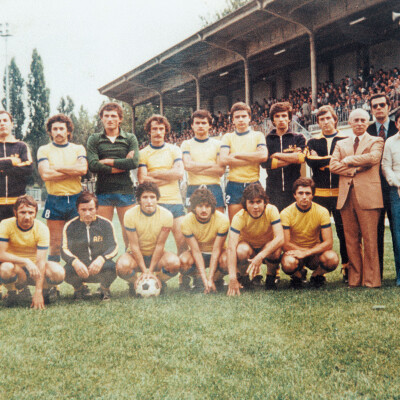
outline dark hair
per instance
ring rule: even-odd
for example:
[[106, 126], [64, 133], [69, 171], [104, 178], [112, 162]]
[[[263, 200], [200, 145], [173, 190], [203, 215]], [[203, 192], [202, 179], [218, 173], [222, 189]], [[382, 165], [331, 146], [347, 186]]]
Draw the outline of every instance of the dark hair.
[[66, 126], [68, 133], [68, 138], [70, 141], [72, 137], [72, 133], [74, 129], [74, 125], [72, 121], [67, 115], [63, 114], [56, 114], [48, 119], [46, 125], [46, 129], [49, 135], [51, 136], [51, 132], [52, 126], [54, 123], [64, 123]]
[[216, 201], [215, 197], [211, 191], [208, 188], [204, 187], [200, 187], [194, 191], [190, 198], [190, 209], [194, 214], [195, 212], [195, 208], [199, 205], [205, 203], [212, 207], [212, 214], [215, 212], [216, 208]]
[[257, 198], [263, 199], [266, 206], [269, 202], [269, 198], [264, 189], [260, 183], [256, 182], [257, 183], [252, 183], [247, 186], [246, 187], [243, 192], [243, 194], [241, 200], [241, 204], [243, 208], [247, 211], [247, 207], [246, 204], [247, 200], [253, 200]]
[[92, 193], [88, 191], [84, 191], [78, 198], [76, 201], [76, 206], [77, 210], [80, 204], [85, 204], [91, 202], [92, 200], [95, 202], [96, 210], [98, 207], [98, 200], [95, 194]]
[[295, 194], [299, 186], [300, 187], [311, 187], [312, 193], [314, 197], [315, 191], [315, 184], [313, 180], [313, 179], [306, 177], [300, 177], [294, 182], [292, 190], [293, 195]]
[[13, 122], [13, 118], [11, 114], [8, 112], [4, 110], [0, 110], [0, 115], [3, 114], [7, 114], [9, 117], [11, 122]]
[[145, 182], [143, 183], [138, 185], [135, 192], [136, 197], [138, 202], [140, 202], [141, 197], [144, 192], [146, 191], [151, 192], [155, 194], [157, 198], [158, 201], [160, 197], [159, 187], [155, 183], [151, 182]]
[[394, 119], [395, 123], [397, 123], [400, 117], [400, 108], [395, 114]]
[[246, 103], [242, 102], [238, 102], [232, 105], [230, 112], [233, 120], [234, 114], [234, 112], [239, 111], [246, 111], [248, 114], [250, 118], [251, 116], [251, 109]]
[[328, 105], [327, 105], [320, 107], [316, 115], [317, 124], [319, 121], [319, 117], [328, 113], [331, 113], [332, 116], [335, 121], [335, 128], [337, 127], [338, 119], [338, 118], [332, 106]]
[[28, 195], [24, 194], [26, 195], [19, 196], [13, 206], [14, 214], [16, 214], [18, 209], [21, 205], [35, 207], [36, 213], [38, 210], [38, 205], [34, 198], [32, 196]]
[[372, 109], [372, 100], [383, 97], [385, 98], [386, 103], [390, 108], [390, 100], [388, 96], [384, 93], [376, 93], [372, 95], [369, 100], [369, 103]]
[[191, 119], [191, 125], [193, 125], [194, 119], [194, 118], [198, 118], [203, 119], [207, 118], [209, 124], [211, 125], [212, 123], [212, 117], [209, 111], [208, 110], [200, 109], [201, 110], [197, 110], [192, 114]]
[[100, 110], [99, 113], [100, 118], [104, 117], [103, 116], [104, 111], [117, 111], [117, 113], [120, 119], [122, 120], [123, 118], [123, 109], [118, 103], [114, 102], [110, 102], [103, 105]]
[[150, 134], [151, 130], [151, 123], [154, 121], [160, 124], [164, 124], [165, 128], [166, 134], [170, 133], [171, 127], [169, 122], [167, 118], [161, 115], [155, 114], [150, 117], [145, 121], [145, 125], [144, 125], [146, 133]]
[[287, 112], [289, 117], [290, 122], [292, 119], [292, 107], [290, 103], [288, 102], [277, 102], [271, 106], [270, 113], [270, 118], [273, 123], [274, 117], [274, 115], [277, 113], [283, 112]]

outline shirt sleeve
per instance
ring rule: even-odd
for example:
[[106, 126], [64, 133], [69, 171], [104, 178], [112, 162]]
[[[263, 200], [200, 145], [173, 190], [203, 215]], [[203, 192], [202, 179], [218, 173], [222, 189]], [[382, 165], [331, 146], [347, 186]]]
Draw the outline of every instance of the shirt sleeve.
[[148, 157], [147, 158], [147, 153], [145, 149], [144, 149], [139, 152], [139, 167], [147, 167]]
[[134, 152], [134, 154], [133, 158], [129, 158], [115, 159], [114, 162], [114, 167], [118, 169], [127, 170], [129, 170], [137, 168], [139, 159], [139, 150], [138, 143], [137, 139], [135, 135], [131, 133], [125, 135], [129, 136], [127, 137], [128, 145], [128, 153], [132, 151]]
[[271, 205], [270, 212], [271, 221], [271, 225], [274, 225], [280, 222], [281, 222], [281, 220], [279, 212], [276, 206], [275, 205]]
[[230, 230], [236, 233], [240, 234], [240, 232], [244, 225], [244, 221], [242, 215], [236, 214], [233, 219], [231, 225]]
[[42, 223], [38, 223], [38, 234], [37, 245], [37, 249], [43, 250], [47, 250], [49, 248], [50, 240], [50, 235], [48, 227]]
[[173, 156], [174, 160], [173, 161], [174, 163], [178, 161], [182, 161], [182, 153], [181, 149], [177, 146], [173, 146]]
[[331, 222], [329, 212], [326, 208], [322, 207], [321, 208], [320, 214], [321, 216], [321, 228], [328, 228], [331, 226]]
[[0, 241], [7, 242], [8, 242], [10, 238], [10, 234], [9, 229], [8, 230], [9, 225], [4, 219], [0, 224]]
[[229, 219], [224, 215], [223, 214], [220, 218], [220, 219], [218, 222], [218, 230], [217, 235], [220, 236], [226, 236], [229, 230], [230, 225], [229, 223]]
[[181, 231], [183, 235], [187, 238], [192, 237], [193, 235], [193, 230], [191, 229], [190, 218], [191, 213], [189, 214], [187, 214], [182, 221], [181, 227]]
[[257, 132], [258, 136], [257, 134], [257, 147], [262, 146], [266, 146], [266, 139], [263, 133], [261, 132]]
[[86, 148], [85, 150], [84, 146], [80, 145], [79, 145], [77, 151], [77, 159], [82, 158], [87, 158]]
[[282, 225], [284, 229], [290, 229], [290, 220], [288, 212], [285, 208], [280, 214], [280, 217]]
[[127, 230], [132, 232], [136, 231], [136, 227], [135, 220], [131, 212], [126, 212], [124, 216], [124, 226], [126, 229]]
[[88, 138], [87, 145], [87, 154], [89, 170], [95, 173], [111, 174], [112, 168], [111, 166], [103, 164], [99, 162], [99, 156], [97, 146], [98, 146], [99, 134], [93, 134]]
[[229, 133], [226, 133], [226, 134], [222, 136], [221, 143], [221, 147], [225, 147], [230, 148], [231, 146], [230, 140], [230, 136]]
[[181, 150], [183, 154], [190, 154], [189, 148], [189, 144], [187, 140], [185, 140], [181, 145]]

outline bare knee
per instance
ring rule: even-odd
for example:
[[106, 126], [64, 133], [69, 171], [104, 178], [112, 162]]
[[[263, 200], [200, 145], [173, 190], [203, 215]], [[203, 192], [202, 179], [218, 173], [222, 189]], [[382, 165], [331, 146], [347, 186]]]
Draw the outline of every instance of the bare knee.
[[64, 281], [65, 277], [65, 271], [63, 267], [59, 264], [55, 262], [49, 261], [46, 264], [46, 270], [45, 274], [47, 279], [51, 282], [55, 284], [59, 284]]
[[296, 271], [298, 268], [299, 260], [296, 258], [292, 256], [284, 255], [281, 262], [282, 268], [283, 271], [288, 275], [293, 275]]
[[17, 274], [14, 264], [7, 262], [5, 262], [0, 265], [0, 277], [5, 280], [11, 279], [15, 277]]
[[324, 252], [321, 256], [321, 258], [322, 268], [328, 272], [330, 272], [334, 271], [339, 263], [339, 258], [337, 254], [332, 250], [331, 250]]
[[186, 251], [179, 256], [180, 262], [180, 266], [183, 271], [186, 271], [190, 269], [194, 262], [193, 258], [190, 251]]
[[134, 263], [132, 257], [132, 256], [127, 253], [125, 253], [117, 260], [116, 267], [116, 271], [118, 276], [123, 278], [129, 275], [133, 272], [134, 268]]
[[239, 243], [236, 250], [237, 256], [239, 262], [247, 261], [251, 256], [253, 252], [252, 248], [246, 243]]
[[181, 262], [180, 258], [176, 255], [172, 253], [166, 255], [163, 261], [163, 266], [168, 272], [173, 273], [178, 273], [181, 268]]

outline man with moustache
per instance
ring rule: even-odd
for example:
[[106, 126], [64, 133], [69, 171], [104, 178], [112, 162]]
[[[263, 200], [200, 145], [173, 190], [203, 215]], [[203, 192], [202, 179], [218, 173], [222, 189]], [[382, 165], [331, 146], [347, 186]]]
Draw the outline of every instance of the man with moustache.
[[58, 262], [60, 261], [62, 234], [63, 227], [67, 221], [77, 216], [76, 201], [82, 191], [81, 180], [81, 176], [85, 175], [87, 171], [87, 164], [86, 151], [84, 147], [70, 142], [74, 128], [72, 120], [67, 116], [63, 114], [57, 114], [48, 119], [46, 126], [47, 131], [51, 139], [51, 142], [39, 148], [37, 155], [39, 173], [42, 179], [45, 183], [48, 196], [46, 200], [42, 217], [46, 219], [50, 234], [50, 246], [48, 260]]

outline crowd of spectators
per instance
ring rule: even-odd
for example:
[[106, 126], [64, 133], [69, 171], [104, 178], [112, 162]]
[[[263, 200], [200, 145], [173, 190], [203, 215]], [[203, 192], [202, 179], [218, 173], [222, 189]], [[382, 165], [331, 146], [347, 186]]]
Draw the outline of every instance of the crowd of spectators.
[[[386, 93], [391, 101], [391, 108], [394, 109], [400, 106], [400, 85], [399, 68], [394, 68], [389, 71], [384, 71], [380, 68], [377, 72], [372, 65], [369, 71], [364, 72], [361, 68], [356, 77], [345, 76], [338, 84], [328, 81], [318, 84], [317, 101], [317, 107], [312, 106], [311, 88], [302, 88], [291, 90], [287, 96], [279, 99], [275, 98], [264, 98], [262, 104], [257, 101], [251, 105], [252, 115], [252, 127], [257, 129], [265, 125], [265, 121], [269, 119], [269, 112], [272, 105], [279, 101], [288, 101], [293, 107], [293, 120], [308, 129], [310, 125], [316, 124], [316, 114], [320, 106], [329, 104], [335, 109], [340, 121], [347, 121], [349, 113], [354, 109], [361, 108], [369, 112], [370, 108], [368, 100], [372, 93]], [[233, 130], [229, 113], [224, 114], [219, 110], [213, 117], [211, 136], [221, 136], [225, 133]], [[194, 136], [190, 126], [190, 121], [182, 121], [181, 126], [169, 134], [165, 141], [179, 145], [184, 141]], [[141, 143], [141, 148], [149, 143]]]

